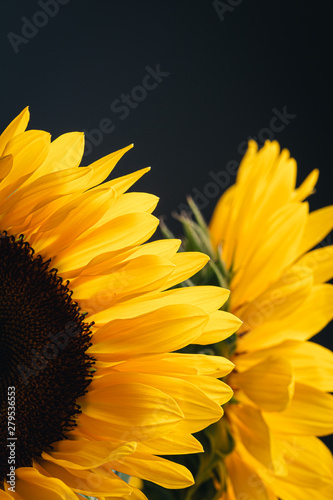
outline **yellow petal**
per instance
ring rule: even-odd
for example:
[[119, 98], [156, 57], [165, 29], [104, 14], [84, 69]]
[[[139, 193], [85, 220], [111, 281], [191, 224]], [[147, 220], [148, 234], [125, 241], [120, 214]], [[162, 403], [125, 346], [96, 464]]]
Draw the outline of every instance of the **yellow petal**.
[[221, 378], [230, 373], [235, 365], [229, 360], [220, 356], [215, 356], [199, 354], [186, 354], [176, 353], [164, 354], [133, 359], [117, 365], [115, 369], [121, 371], [132, 371], [146, 373], [154, 373], [165, 374], [169, 376], [192, 375], [203, 375]]
[[[57, 478], [49, 477], [39, 473], [35, 468], [29, 467], [24, 467], [16, 469], [16, 485], [15, 490], [20, 499], [29, 500], [45, 500], [45, 498], [52, 500], [77, 500], [76, 496], [69, 486]], [[16, 499], [16, 493], [12, 496]]]
[[168, 278], [165, 283], [164, 288], [169, 288], [186, 280], [191, 277], [200, 270], [204, 267], [209, 260], [208, 256], [202, 253], [196, 252], [182, 252], [175, 255], [171, 260], [171, 261], [175, 266], [174, 270]]
[[234, 452], [227, 456], [226, 461], [227, 468], [229, 473], [235, 495], [236, 500], [243, 498], [247, 500], [269, 500], [265, 486], [261, 478], [257, 474], [254, 469], [251, 468]]
[[79, 166], [84, 152], [84, 136], [82, 132], [71, 132], [60, 136], [51, 143], [47, 157], [37, 171], [33, 174], [29, 180], [29, 183], [47, 174], [65, 170], [66, 169], [75, 168]]
[[112, 460], [116, 460], [135, 451], [136, 447], [136, 443], [132, 442], [127, 442], [123, 444], [100, 441], [81, 440], [76, 441], [68, 440], [60, 441], [52, 444], [52, 451], [47, 453], [43, 451], [42, 458], [55, 463], [66, 468], [79, 469], [89, 469], [97, 467]]
[[[89, 352], [98, 354], [97, 358], [111, 361], [128, 359], [133, 357], [177, 350], [194, 341], [200, 334], [208, 319], [207, 314], [195, 306], [185, 305], [169, 305], [133, 318], [112, 320], [94, 334], [94, 342]], [[108, 356], [100, 356], [104, 353], [108, 353]], [[128, 343], [129, 337], [131, 341], [130, 347]]]
[[332, 306], [333, 298], [333, 286], [328, 284], [314, 286], [310, 294], [303, 304], [287, 317], [276, 322], [267, 322], [243, 336], [239, 338], [238, 347], [239, 352], [246, 351], [250, 352], [277, 344], [286, 340], [306, 340], [324, 328], [333, 316]]
[[[97, 435], [131, 441], [139, 441], [156, 438], [171, 430], [173, 426], [183, 418], [183, 414], [174, 399], [156, 388], [136, 382], [128, 383], [119, 383], [115, 385], [109, 385], [97, 390], [91, 390], [79, 401], [83, 413], [79, 419], [78, 425], [86, 427]], [[103, 383], [106, 384], [105, 379], [110, 377], [103, 377]], [[132, 381], [137, 378], [132, 376]]]
[[13, 161], [13, 156], [11, 155], [6, 155], [8, 156], [1, 157], [0, 160], [0, 181], [7, 176], [11, 169], [12, 169]]
[[203, 452], [203, 447], [199, 441], [191, 435], [175, 430], [170, 432], [167, 436], [162, 436], [159, 438], [154, 440], [150, 440], [138, 443], [137, 448], [138, 452], [162, 455], [167, 455], [195, 453]]
[[132, 213], [136, 213], [145, 212], [152, 213], [154, 209], [155, 209], [159, 199], [154, 195], [146, 193], [131, 193], [123, 193], [111, 207], [107, 210], [105, 214], [97, 224], [99, 226], [115, 218], [125, 214]]
[[160, 240], [141, 245], [141, 246], [132, 248], [120, 253], [118, 252], [106, 252], [93, 258], [89, 263], [80, 270], [75, 271], [74, 275], [67, 277], [79, 276], [89, 276], [109, 274], [111, 269], [116, 265], [117, 265], [121, 262], [126, 262], [138, 257], [145, 255], [157, 255], [166, 258], [170, 260], [177, 251], [180, 245], [180, 240]]
[[9, 155], [13, 155], [13, 167], [1, 184], [1, 188], [2, 188], [19, 179], [25, 180], [40, 166], [47, 156], [50, 145], [50, 134], [40, 131], [30, 130], [11, 139], [4, 149], [4, 156]]
[[219, 287], [209, 286], [197, 286], [195, 287], [187, 287], [175, 289], [169, 291], [154, 293], [150, 293], [149, 296], [135, 298], [126, 302], [126, 304], [119, 304], [109, 309], [100, 312], [90, 317], [98, 327], [115, 318], [129, 318], [146, 313], [167, 305], [186, 304], [196, 306], [208, 313], [215, 311], [220, 308], [227, 299], [230, 292]]
[[200, 337], [196, 339], [195, 344], [207, 344], [216, 343], [221, 341], [227, 338], [238, 330], [242, 323], [237, 317], [230, 313], [223, 311], [218, 310], [210, 314], [208, 323]]
[[322, 283], [330, 280], [333, 276], [333, 245], [325, 246], [307, 253], [298, 261], [298, 265], [308, 267], [312, 270], [314, 279], [314, 283]]
[[[87, 229], [94, 225], [103, 215], [108, 204], [112, 204], [116, 194], [111, 190], [105, 189], [98, 193], [91, 190], [83, 195], [76, 195], [71, 202], [67, 203], [63, 202], [62, 207], [54, 211], [47, 221], [42, 223], [38, 230], [39, 233], [42, 233], [38, 239], [40, 250], [44, 250], [50, 243], [56, 247], [58, 252], [67, 246]], [[54, 200], [63, 194], [57, 190], [57, 185], [55, 181], [53, 185], [49, 178], [49, 185], [35, 191], [28, 192], [28, 196], [22, 197], [17, 207], [25, 207], [25, 215], [44, 207], [44, 205]], [[76, 178], [75, 189], [79, 189], [80, 185], [89, 178], [89, 171], [81, 169], [72, 170], [68, 168], [62, 176], [62, 185], [67, 174], [73, 173]], [[13, 225], [22, 222], [22, 215], [17, 209], [5, 218]], [[53, 195], [48, 198], [45, 195], [45, 188], [49, 190], [52, 186]], [[43, 212], [45, 218], [48, 211], [46, 207]], [[43, 181], [49, 175], [35, 181]], [[65, 187], [69, 189], [73, 183]], [[80, 181], [78, 178], [81, 172]], [[61, 185], [60, 190], [64, 191]], [[56, 208], [52, 206], [53, 211]], [[33, 183], [31, 186], [35, 187]]]
[[261, 361], [267, 357], [273, 355], [284, 357], [290, 361], [293, 369], [295, 381], [310, 385], [324, 391], [333, 391], [333, 352], [321, 346], [311, 342], [293, 341], [287, 341], [269, 348], [238, 355], [235, 360], [238, 371], [243, 371]]
[[159, 457], [148, 454], [135, 452], [131, 457], [128, 457], [114, 463], [113, 466], [118, 470], [126, 474], [135, 476], [146, 480], [155, 482], [165, 488], [184, 488], [192, 485], [194, 482], [193, 478], [190, 472], [183, 466]]
[[198, 387], [211, 399], [220, 405], [226, 404], [230, 400], [233, 395], [233, 391], [228, 385], [223, 382], [212, 377], [205, 376], [191, 375], [184, 375], [180, 378], [189, 382]]
[[150, 214], [142, 213], [136, 214], [128, 214], [117, 218], [104, 225], [97, 228], [90, 232], [88, 239], [86, 235], [81, 239], [78, 239], [73, 245], [57, 255], [55, 260], [55, 264], [59, 272], [79, 268], [85, 265], [98, 254], [109, 251], [118, 251], [127, 247], [140, 244], [147, 240], [154, 232], [158, 224], [158, 220]]
[[[282, 411], [287, 407], [291, 399], [293, 391], [293, 377], [292, 368], [289, 361], [281, 357], [271, 356], [241, 373], [232, 373], [229, 380], [232, 387], [238, 387], [260, 408], [267, 411]], [[272, 389], [274, 386], [274, 392]], [[237, 393], [234, 395], [237, 397]]]
[[26, 128], [29, 121], [30, 116], [28, 107], [26, 107], [7, 127], [1, 135], [0, 138], [0, 156], [2, 155], [5, 148], [8, 142], [15, 136], [24, 132]]
[[303, 236], [300, 242], [298, 250], [299, 257], [309, 250], [322, 241], [325, 236], [332, 230], [333, 226], [333, 206], [328, 206], [312, 212], [308, 216]]
[[228, 417], [232, 423], [232, 427], [237, 429], [239, 436], [245, 447], [251, 455], [268, 468], [273, 468], [273, 462], [271, 452], [271, 442], [269, 429], [262, 416], [260, 411], [248, 405], [243, 405], [235, 404], [229, 406], [228, 413]]
[[[269, 233], [270, 224], [276, 214], [289, 202], [296, 179], [296, 164], [295, 160], [291, 158], [287, 150], [283, 150], [279, 156], [279, 145], [276, 143], [271, 143], [268, 147], [264, 147], [257, 156], [256, 163], [251, 170], [249, 180], [243, 184], [243, 192], [238, 195], [239, 210], [236, 225], [234, 265], [235, 269], [247, 262], [248, 256], [260, 251], [258, 244], [258, 239], [252, 236], [254, 235]], [[241, 202], [246, 198], [246, 203]]]
[[[100, 497], [100, 500], [148, 500], [146, 496], [143, 493], [143, 492], [136, 488], [134, 488], [129, 495], [122, 495], [121, 497], [112, 495], [113, 496], [106, 496]], [[136, 479], [132, 477], [130, 478], [131, 486], [132, 486], [133, 479]]]
[[333, 407], [333, 397], [329, 394], [324, 393], [317, 389], [300, 383], [295, 383], [295, 391], [290, 406], [284, 411], [280, 413], [265, 413], [264, 417], [270, 428], [274, 430], [288, 434], [303, 435], [316, 435], [321, 436], [329, 434], [333, 432], [333, 421], [332, 417]]
[[153, 256], [146, 255], [126, 262], [122, 265], [116, 267], [107, 275], [89, 277], [85, 276], [79, 277], [71, 282], [71, 288], [74, 293], [75, 300], [79, 300], [82, 308], [87, 312], [95, 313], [117, 303], [122, 301], [126, 298], [156, 290], [164, 284], [167, 278], [174, 270], [174, 265], [168, 260], [158, 256]]
[[175, 255], [179, 248], [181, 244], [181, 240], [177, 239], [166, 239], [162, 240], [159, 240], [147, 243], [137, 248], [134, 252], [129, 258], [134, 258], [138, 256], [145, 255], [158, 255], [170, 259]]
[[279, 460], [283, 461], [286, 465], [289, 473], [284, 477], [272, 476], [268, 476], [267, 479], [276, 493], [283, 498], [290, 500], [298, 497], [301, 490], [301, 497], [309, 500], [314, 499], [326, 500], [330, 498], [325, 492], [327, 488], [333, 485], [333, 466], [332, 455], [323, 443], [318, 439], [312, 436], [284, 436], [280, 435], [277, 440], [277, 449]]
[[308, 209], [307, 204], [288, 204], [281, 210], [275, 214], [274, 218], [270, 222], [269, 227], [267, 232], [262, 234], [261, 241], [258, 241], [257, 250], [253, 255], [249, 254], [247, 260], [251, 259], [251, 265], [242, 264], [242, 271], [236, 269], [236, 277], [232, 279], [231, 286], [232, 293], [231, 296], [232, 311], [243, 302], [253, 299], [265, 290], [265, 288], [278, 279], [285, 267], [293, 261], [300, 244], [301, 237], [306, 220]]
[[150, 171], [150, 167], [147, 167], [140, 170], [130, 174], [120, 177], [117, 178], [111, 181], [108, 182], [109, 186], [113, 187], [117, 193], [117, 195], [123, 194], [126, 191], [134, 184], [146, 173]]
[[319, 171], [318, 169], [314, 169], [307, 177], [301, 185], [293, 192], [293, 196], [292, 197], [293, 201], [302, 201], [312, 194], [313, 192], [319, 176]]
[[[52, 220], [54, 214], [67, 202], [73, 198], [71, 194], [84, 188], [85, 183], [91, 175], [91, 170], [81, 168], [79, 169], [68, 169], [62, 172], [58, 172], [47, 175], [37, 180], [29, 186], [26, 190], [22, 189], [23, 194], [20, 203], [27, 204], [27, 210], [32, 214], [25, 219], [25, 214], [16, 209], [9, 212], [12, 217], [15, 213], [23, 223], [16, 232], [29, 233], [29, 242], [33, 232], [39, 229], [38, 233], [44, 230], [50, 229], [48, 220]], [[44, 189], [50, 193], [46, 198]], [[6, 217], [9, 215], [7, 211]]]
[[311, 269], [298, 265], [293, 267], [284, 273], [281, 278], [247, 306], [238, 312], [244, 323], [242, 330], [250, 330], [258, 327], [264, 323], [269, 322], [275, 322], [285, 318], [304, 302], [309, 295], [311, 291], [313, 283], [313, 277]]
[[[65, 215], [63, 210], [59, 210], [63, 216], [59, 219], [56, 227], [52, 230], [47, 232], [38, 240], [39, 244], [39, 248], [52, 255], [53, 253], [60, 252], [75, 242], [76, 240], [85, 236], [85, 231], [95, 226], [95, 223], [102, 217], [105, 212], [105, 207], [112, 204], [116, 196], [113, 190], [106, 189], [101, 192], [95, 192], [92, 190], [78, 198], [74, 206], [67, 206], [67, 215]], [[43, 236], [45, 241], [45, 247], [43, 247]], [[53, 214], [57, 218], [58, 213]]]
[[[117, 496], [118, 497], [112, 496], [106, 496], [100, 497], [100, 500], [148, 500], [146, 496], [139, 490], [135, 488], [136, 489], [133, 489], [129, 495], [122, 495], [121, 497]], [[133, 476], [130, 480], [131, 481], [133, 480]]]
[[[210, 399], [201, 389], [194, 384], [183, 380], [171, 377], [159, 375], [152, 376], [149, 374], [122, 372], [92, 380], [90, 392], [83, 398], [88, 401], [96, 401], [96, 392], [99, 398], [105, 392], [104, 399], [108, 399], [107, 394], [112, 394], [113, 387], [125, 388], [129, 385], [134, 386], [137, 384], [131, 384], [131, 380], [135, 380], [138, 385], [145, 387], [149, 384], [152, 391], [154, 388], [165, 395], [171, 396], [172, 400], [176, 402], [186, 419], [178, 420], [177, 429], [182, 428], [190, 433], [197, 432], [208, 425], [218, 420], [222, 415], [222, 411], [219, 404]], [[152, 410], [151, 421], [157, 420], [155, 425], [158, 425], [156, 411]], [[155, 405], [162, 406], [163, 400], [159, 403], [157, 399]], [[87, 408], [92, 416], [95, 410]], [[109, 384], [119, 384], [119, 385], [108, 388]], [[221, 387], [222, 394], [225, 391], [224, 384]], [[125, 412], [128, 410], [120, 410], [119, 408], [118, 413]], [[108, 419], [116, 420], [113, 416], [108, 417]], [[87, 412], [85, 404], [83, 411]], [[228, 396], [231, 396], [229, 388]]]
[[287, 464], [289, 470], [286, 478], [297, 484], [306, 486], [307, 480], [312, 475], [311, 482], [317, 480], [317, 486], [320, 486], [320, 482], [333, 482], [333, 459], [329, 449], [324, 444], [321, 440], [313, 436], [286, 436], [280, 435], [278, 441], [277, 449], [283, 457]]
[[311, 485], [305, 488], [297, 484], [297, 485], [276, 477], [271, 481], [274, 481], [272, 485], [279, 498], [282, 498], [286, 500], [293, 500], [299, 497], [300, 492], [301, 490], [302, 500], [330, 500], [332, 497], [333, 490], [332, 486], [328, 491], [327, 489], [318, 487], [318, 482], [313, 478]]
[[0, 489], [0, 500], [13, 500], [14, 498], [13, 496]]
[[[131, 491], [131, 487], [123, 481], [110, 470], [107, 477], [95, 474], [95, 471], [70, 469], [71, 468], [66, 469], [55, 464], [44, 460], [39, 460], [40, 466], [39, 468], [52, 476], [57, 477], [75, 491], [90, 496], [94, 495], [101, 496], [107, 494], [122, 495], [129, 493]], [[49, 499], [48, 495], [46, 495], [39, 500]], [[72, 500], [72, 497], [64, 497], [64, 500]], [[77, 496], [74, 495], [73, 499], [77, 500]], [[30, 498], [33, 500], [34, 496]]]
[[225, 259], [228, 269], [231, 263], [226, 260], [225, 252], [224, 248], [224, 244], [231, 246], [232, 242], [230, 237], [226, 238], [226, 231], [232, 214], [233, 202], [236, 189], [235, 185], [227, 189], [227, 190], [219, 200], [215, 208], [209, 227], [210, 232], [212, 240], [212, 243], [215, 248], [221, 243], [223, 244], [223, 258]]
[[[89, 166], [93, 171], [92, 177], [87, 185], [86, 189], [90, 189], [91, 187], [96, 186], [103, 182], [109, 174], [110, 174], [117, 163], [125, 153], [133, 147], [133, 144], [112, 153], [100, 159], [93, 163]], [[142, 169], [140, 171], [125, 177], [132, 178], [134, 175], [134, 178], [140, 178], [148, 169]], [[116, 185], [119, 180], [117, 179], [113, 181]], [[121, 182], [124, 184], [124, 181]]]

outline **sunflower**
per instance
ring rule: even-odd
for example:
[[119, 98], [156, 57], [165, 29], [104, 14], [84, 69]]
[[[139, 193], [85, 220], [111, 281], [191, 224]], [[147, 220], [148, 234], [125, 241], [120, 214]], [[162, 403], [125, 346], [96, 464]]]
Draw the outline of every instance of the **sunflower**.
[[145, 193], [126, 192], [149, 168], [102, 183], [120, 158], [131, 146], [111, 154], [87, 167], [78, 168], [83, 154], [84, 140], [82, 133], [67, 133], [51, 142], [49, 133], [35, 130], [25, 131], [30, 114], [26, 108], [6, 129], [0, 137], [0, 308], [1, 442], [0, 461], [1, 479], [0, 498], [20, 500], [73, 500], [89, 494], [102, 499], [145, 499], [144, 494], [123, 479], [129, 475], [155, 482], [167, 488], [183, 488], [193, 483], [192, 475], [186, 468], [159, 456], [198, 452], [203, 449], [192, 434], [218, 420], [222, 414], [220, 405], [227, 402], [232, 394], [231, 388], [217, 379], [232, 371], [233, 363], [224, 358], [172, 353], [193, 342], [203, 344], [229, 337], [238, 327], [241, 321], [219, 309], [230, 293], [217, 287], [167, 290], [192, 275], [206, 264], [208, 257], [200, 253], [178, 253], [179, 240], [146, 242], [155, 231], [159, 221], [150, 214], [158, 202], [156, 197]]
[[329, 435], [333, 430], [333, 398], [328, 392], [333, 390], [333, 354], [327, 349], [308, 340], [326, 326], [333, 316], [333, 285], [325, 283], [333, 277], [333, 246], [320, 243], [333, 228], [333, 205], [310, 213], [308, 203], [304, 201], [313, 191], [318, 177], [318, 170], [314, 170], [296, 190], [297, 165], [286, 150], [280, 151], [279, 143], [267, 141], [260, 151], [255, 141], [250, 141], [248, 150], [239, 168], [236, 183], [225, 192], [217, 204], [208, 229], [194, 201], [189, 201], [197, 222], [184, 214], [180, 217], [186, 236], [184, 248], [204, 249], [213, 259], [189, 284], [218, 284], [229, 287], [232, 292], [226, 308], [244, 321], [236, 336], [211, 346], [211, 353], [228, 357], [235, 365], [235, 369], [225, 381], [234, 389], [234, 398], [224, 407], [225, 417], [202, 433], [202, 440], [207, 444], [207, 453], [201, 457], [195, 470], [196, 484], [179, 498], [206, 500], [278, 500], [312, 499], [325, 500], [333, 499], [333, 463], [331, 453], [317, 436]]

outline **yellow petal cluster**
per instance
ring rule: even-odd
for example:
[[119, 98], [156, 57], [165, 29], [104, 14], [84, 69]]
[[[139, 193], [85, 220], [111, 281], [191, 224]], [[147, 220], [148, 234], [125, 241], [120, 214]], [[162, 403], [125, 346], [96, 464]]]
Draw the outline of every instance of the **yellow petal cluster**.
[[322, 241], [333, 228], [333, 205], [311, 212], [305, 199], [313, 192], [318, 176], [318, 170], [314, 170], [300, 186], [296, 188], [297, 165], [286, 150], [280, 151], [278, 143], [267, 141], [260, 151], [254, 141], [250, 141], [248, 150], [240, 166], [235, 185], [228, 189], [217, 204], [210, 225], [212, 244], [219, 251], [226, 268], [230, 271], [230, 310], [242, 320], [243, 324], [238, 332], [236, 351], [231, 359], [235, 365], [235, 371], [227, 378], [235, 393], [235, 404], [227, 405], [226, 414], [236, 445], [234, 451], [225, 459], [228, 472], [227, 490], [221, 493], [221, 500], [234, 500], [239, 498], [267, 500], [293, 500], [300, 498], [307, 500], [330, 500], [333, 489], [333, 463], [331, 453], [317, 437], [327, 435], [333, 432], [333, 396], [328, 393], [333, 390], [333, 353], [308, 340], [323, 329], [333, 317], [333, 285], [326, 283], [333, 278], [333, 246]]
[[[221, 340], [232, 334], [241, 322], [229, 314], [225, 326], [218, 310], [228, 298], [228, 292], [218, 287], [169, 289], [191, 276], [206, 264], [208, 258], [200, 253], [176, 253], [180, 244], [178, 240], [146, 242], [155, 231], [159, 221], [151, 214], [158, 200], [151, 194], [127, 191], [148, 169], [104, 182], [120, 158], [131, 146], [111, 154], [85, 167], [79, 167], [84, 148], [83, 133], [68, 133], [52, 141], [48, 133], [36, 130], [25, 131], [30, 113], [25, 109], [7, 128], [0, 137], [0, 229], [15, 237], [22, 234], [37, 254], [50, 261], [73, 292], [73, 298], [93, 322], [91, 344], [88, 353], [96, 360], [95, 371], [87, 393], [78, 400], [82, 413], [77, 416], [75, 428], [61, 441], [56, 442], [40, 456], [33, 457], [33, 465], [16, 469], [16, 492], [11, 492], [6, 481], [0, 492], [0, 499], [27, 500], [77, 500], [81, 494], [106, 499], [145, 499], [144, 493], [119, 478], [121, 473], [155, 482], [167, 488], [183, 488], [193, 483], [193, 478], [186, 468], [159, 456], [199, 452], [203, 448], [192, 435], [222, 417], [221, 406], [231, 398], [232, 390], [218, 379], [227, 375], [233, 367], [232, 362], [221, 357], [172, 353], [191, 343], [209, 343], [212, 339]], [[217, 317], [222, 321], [220, 333], [215, 330]]]

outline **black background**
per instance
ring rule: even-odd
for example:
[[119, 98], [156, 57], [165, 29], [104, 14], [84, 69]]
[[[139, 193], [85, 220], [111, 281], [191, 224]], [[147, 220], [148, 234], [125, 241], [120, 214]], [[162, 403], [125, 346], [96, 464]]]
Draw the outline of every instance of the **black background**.
[[[32, 115], [30, 127], [50, 131], [54, 139], [63, 133], [75, 130], [90, 132], [100, 127], [101, 120], [107, 118], [113, 121], [114, 131], [98, 137], [99, 144], [88, 146], [83, 164], [89, 164], [100, 157], [134, 142], [135, 146], [120, 162], [114, 172], [117, 177], [148, 165], [153, 169], [136, 184], [136, 189], [153, 193], [162, 198], [155, 213], [164, 216], [174, 231], [181, 231], [170, 215], [186, 202], [186, 195], [206, 191], [210, 196], [198, 199], [208, 220], [222, 189], [207, 187], [211, 181], [210, 172], [227, 172], [229, 160], [239, 161], [244, 142], [250, 136], [264, 140], [275, 109], [297, 115], [280, 131], [274, 133], [274, 138], [297, 159], [299, 170], [299, 183], [316, 166], [321, 172], [316, 195], [310, 199], [311, 209], [331, 204], [331, 112], [329, 108], [331, 93], [331, 82], [328, 75], [331, 62], [331, 20], [328, 2], [229, 0], [229, 9], [224, 12], [211, 1], [106, 1], [62, 0], [55, 15], [40, 14], [42, 1], [10, 0], [1, 2], [0, 30], [1, 64], [1, 124], [2, 129], [28, 104]], [[111, 111], [110, 105], [123, 94], [130, 94], [136, 86], [141, 85], [149, 67], [154, 69], [158, 65], [168, 75], [122, 119], [123, 113]], [[315, 339], [326, 345], [330, 344], [331, 327]], [[234, 174], [228, 176], [228, 183], [233, 185], [235, 178]]]

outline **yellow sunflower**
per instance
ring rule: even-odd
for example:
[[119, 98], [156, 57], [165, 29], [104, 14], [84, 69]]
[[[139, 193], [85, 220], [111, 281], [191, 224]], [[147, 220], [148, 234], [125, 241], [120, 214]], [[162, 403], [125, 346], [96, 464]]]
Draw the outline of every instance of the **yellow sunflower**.
[[146, 242], [155, 231], [158, 221], [151, 213], [157, 202], [157, 197], [144, 193], [126, 192], [148, 169], [102, 183], [129, 146], [86, 167], [78, 168], [83, 153], [84, 139], [82, 133], [64, 134], [51, 143], [49, 133], [33, 130], [25, 131], [29, 116], [26, 108], [7, 128], [0, 137], [0, 345], [1, 405], [0, 498], [20, 500], [73, 500], [89, 494], [102, 499], [144, 499], [145, 495], [122, 479], [129, 475], [155, 482], [167, 488], [183, 488], [193, 483], [192, 476], [186, 468], [158, 456], [198, 452], [202, 447], [191, 434], [218, 420], [222, 414], [220, 406], [230, 399], [232, 390], [217, 379], [228, 374], [234, 365], [228, 360], [218, 357], [171, 353], [193, 342], [204, 344], [226, 338], [241, 324], [233, 315], [218, 310], [227, 299], [229, 292], [216, 287], [167, 290], [203, 268], [209, 258], [199, 253], [178, 253], [179, 240]]
[[325, 283], [333, 277], [333, 246], [320, 243], [333, 228], [333, 205], [310, 213], [308, 203], [303, 200], [313, 192], [318, 176], [318, 170], [314, 170], [296, 190], [297, 165], [286, 150], [281, 151], [277, 142], [267, 142], [259, 152], [255, 141], [250, 141], [248, 150], [239, 168], [236, 183], [225, 192], [216, 206], [209, 228], [205, 224], [199, 211], [190, 201], [197, 223], [185, 216], [180, 217], [188, 237], [184, 248], [201, 248], [212, 256], [212, 264], [194, 278], [194, 283], [216, 283], [230, 287], [231, 293], [227, 308], [244, 322], [234, 337], [211, 347], [212, 352], [226, 356], [235, 364], [235, 369], [225, 381], [234, 389], [234, 398], [224, 407], [226, 416], [204, 433], [204, 440], [208, 442], [207, 453], [201, 457], [196, 472], [196, 485], [180, 498], [206, 500], [299, 500], [328, 500], [333, 498], [333, 463], [331, 453], [317, 437], [333, 433], [333, 398], [328, 392], [333, 390], [333, 354], [327, 349], [308, 340], [326, 326], [333, 316], [333, 285]]

